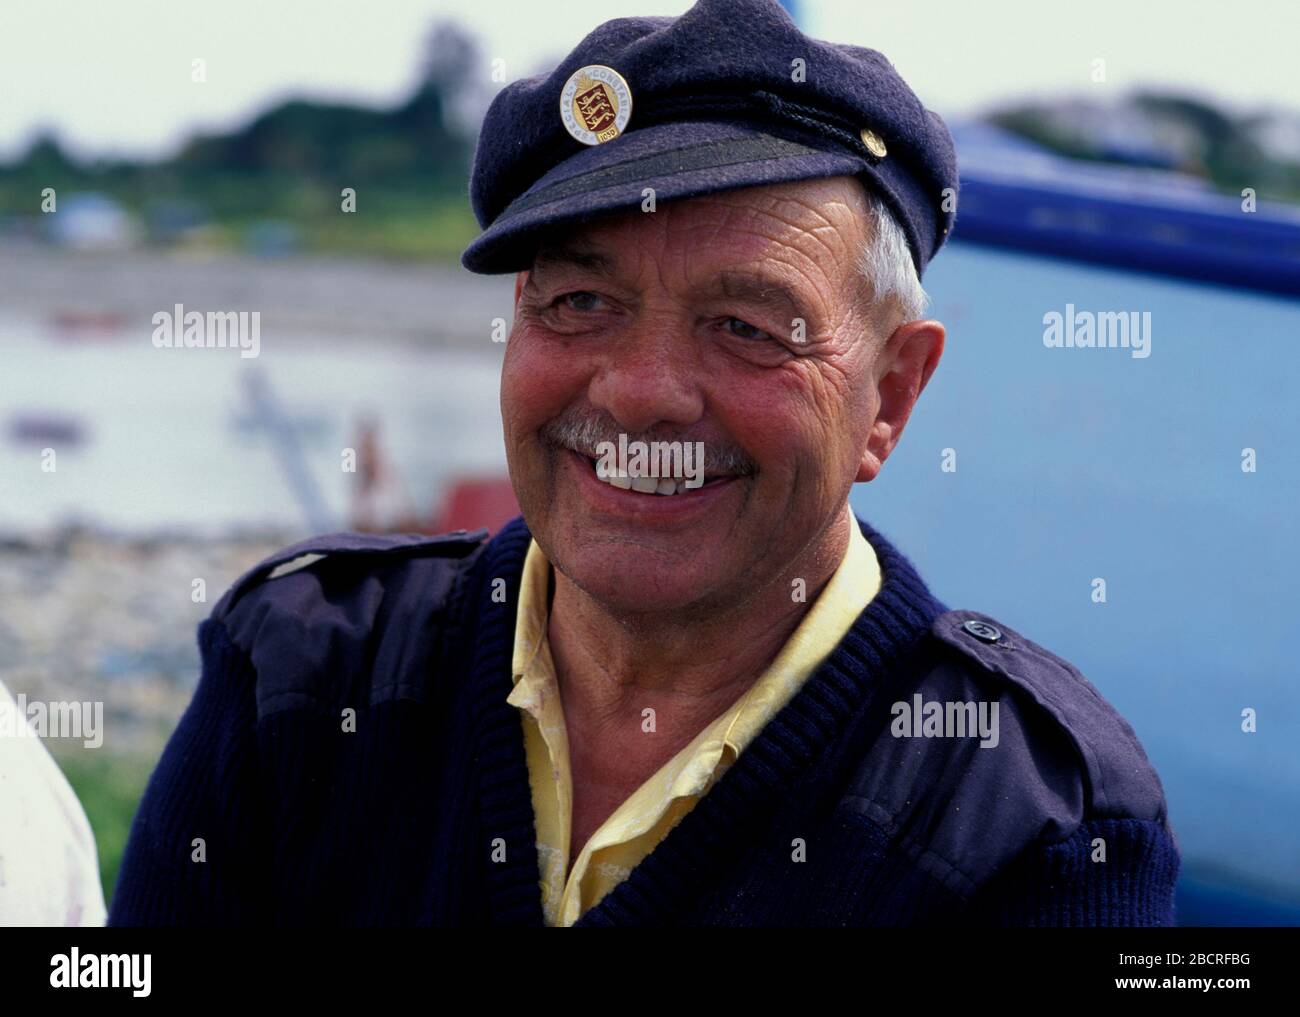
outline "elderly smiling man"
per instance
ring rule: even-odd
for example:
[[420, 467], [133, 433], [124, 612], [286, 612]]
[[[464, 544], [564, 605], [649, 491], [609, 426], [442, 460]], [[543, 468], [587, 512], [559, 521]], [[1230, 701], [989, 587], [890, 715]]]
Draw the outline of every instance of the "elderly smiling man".
[[[508, 86], [484, 121], [470, 192], [485, 231], [463, 256], [475, 272], [515, 272], [515, 318], [502, 369], [501, 406], [511, 480], [524, 514], [495, 536], [326, 537], [287, 549], [236, 583], [201, 629], [202, 681], [149, 787], [133, 831], [110, 920], [115, 923], [642, 925], [1169, 924], [1178, 859], [1159, 781], [1130, 728], [1073, 667], [990, 617], [940, 605], [900, 551], [848, 509], [851, 485], [876, 480], [944, 350], [944, 327], [924, 318], [919, 275], [952, 227], [956, 177], [950, 136], [877, 52], [810, 40], [767, 0], [703, 0], [680, 18], [619, 19], [596, 28], [553, 73]], [[647, 455], [654, 447], [702, 451], [697, 461]]]

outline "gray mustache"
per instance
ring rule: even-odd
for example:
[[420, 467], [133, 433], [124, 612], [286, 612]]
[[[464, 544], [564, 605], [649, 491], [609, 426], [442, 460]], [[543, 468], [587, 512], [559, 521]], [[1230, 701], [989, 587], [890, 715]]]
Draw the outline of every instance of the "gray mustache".
[[[620, 436], [625, 436], [629, 446], [634, 442], [694, 442], [702, 439], [653, 429], [641, 432], [630, 432], [619, 429], [602, 416], [568, 417], [552, 420], [539, 431], [547, 441], [569, 448], [594, 459], [599, 457], [598, 447], [605, 441], [617, 447]], [[734, 446], [719, 446], [703, 440], [704, 449], [703, 472], [708, 475], [751, 475], [757, 470], [753, 460]]]

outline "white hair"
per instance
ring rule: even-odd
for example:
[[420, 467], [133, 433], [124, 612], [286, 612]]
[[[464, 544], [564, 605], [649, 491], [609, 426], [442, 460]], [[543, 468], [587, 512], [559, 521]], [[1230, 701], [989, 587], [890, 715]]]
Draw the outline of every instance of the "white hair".
[[860, 251], [857, 267], [871, 288], [872, 298], [876, 303], [894, 300], [904, 322], [920, 319], [930, 301], [920, 282], [905, 234], [886, 204], [868, 187], [865, 194], [871, 210], [870, 235]]

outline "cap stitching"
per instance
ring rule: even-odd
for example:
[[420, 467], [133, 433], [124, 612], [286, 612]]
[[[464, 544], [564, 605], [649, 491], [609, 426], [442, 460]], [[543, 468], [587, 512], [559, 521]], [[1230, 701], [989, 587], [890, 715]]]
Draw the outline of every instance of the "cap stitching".
[[[756, 138], [746, 138], [720, 142], [712, 140], [659, 151], [573, 175], [530, 194], [521, 195], [502, 212], [493, 225], [542, 204], [558, 200], [580, 192], [629, 182], [626, 175], [638, 167], [652, 166], [658, 163], [673, 164], [673, 173], [754, 162], [754, 156], [764, 159], [776, 159], [807, 155], [832, 155], [836, 154], [770, 135], [762, 135]], [[683, 152], [728, 151], [728, 161], [684, 164], [680, 157]], [[607, 177], [617, 178], [608, 183], [598, 182]], [[641, 173], [647, 180], [655, 173]]]

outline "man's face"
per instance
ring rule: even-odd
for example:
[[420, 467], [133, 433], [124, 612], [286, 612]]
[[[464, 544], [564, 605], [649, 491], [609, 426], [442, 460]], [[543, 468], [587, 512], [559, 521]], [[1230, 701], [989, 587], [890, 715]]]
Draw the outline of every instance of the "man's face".
[[[615, 613], [702, 611], [739, 602], [796, 567], [841, 515], [853, 481], [871, 479], [897, 438], [900, 422], [881, 430], [876, 419], [892, 368], [891, 311], [874, 304], [854, 264], [871, 222], [860, 183], [845, 177], [731, 191], [604, 219], [552, 241], [517, 280], [515, 320], [503, 364], [501, 400], [510, 478], [531, 531], [550, 560], [575, 584]], [[594, 439], [617, 442], [621, 432], [628, 440], [704, 442], [708, 483], [670, 496], [623, 489], [597, 478]]]

